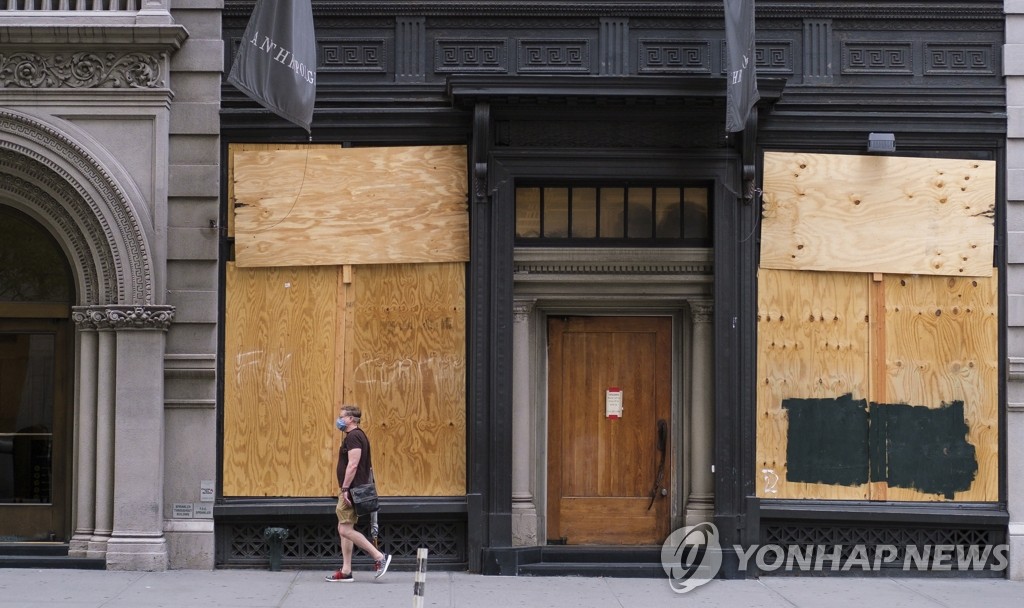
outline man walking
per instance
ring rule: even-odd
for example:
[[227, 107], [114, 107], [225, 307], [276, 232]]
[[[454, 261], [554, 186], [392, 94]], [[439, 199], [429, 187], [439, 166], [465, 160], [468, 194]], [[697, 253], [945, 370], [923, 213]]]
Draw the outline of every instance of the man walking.
[[371, 478], [372, 464], [369, 439], [359, 427], [361, 416], [361, 409], [354, 405], [343, 405], [336, 421], [336, 427], [345, 433], [339, 452], [337, 471], [340, 492], [336, 510], [343, 563], [341, 568], [324, 579], [329, 582], [353, 582], [352, 561], [353, 547], [357, 546], [375, 559], [375, 578], [379, 578], [387, 572], [392, 556], [379, 551], [363, 534], [355, 530], [354, 526], [358, 519], [351, 501], [349, 490], [352, 486], [368, 483]]

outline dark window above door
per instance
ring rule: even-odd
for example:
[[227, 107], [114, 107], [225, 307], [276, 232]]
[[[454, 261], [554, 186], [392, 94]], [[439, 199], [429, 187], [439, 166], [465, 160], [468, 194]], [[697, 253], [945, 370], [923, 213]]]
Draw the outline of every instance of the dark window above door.
[[612, 185], [545, 184], [518, 186], [515, 194], [516, 244], [526, 246], [676, 246], [711, 247], [710, 188], [705, 185], [666, 184], [662, 185], [649, 184], [641, 185], [628, 184]]

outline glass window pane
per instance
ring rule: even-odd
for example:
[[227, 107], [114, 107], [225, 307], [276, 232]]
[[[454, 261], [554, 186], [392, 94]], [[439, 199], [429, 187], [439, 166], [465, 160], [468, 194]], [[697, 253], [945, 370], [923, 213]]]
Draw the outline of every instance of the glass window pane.
[[635, 186], [627, 188], [587, 186], [551, 186], [516, 188], [516, 239], [581, 239], [581, 245], [591, 239], [665, 241], [684, 239], [706, 243], [711, 240], [710, 190], [706, 187], [660, 186]]
[[543, 226], [544, 238], [566, 238], [569, 234], [569, 207], [568, 188], [544, 188], [543, 195], [543, 207], [544, 219]]
[[624, 188], [601, 188], [600, 193], [600, 231], [599, 236], [603, 238], [622, 238], [624, 234]]
[[653, 188], [628, 188], [627, 234], [627, 238], [651, 238], [653, 234]]
[[708, 208], [708, 188], [684, 188], [683, 215], [684, 228], [683, 233], [683, 238], [705, 239], [710, 238], [710, 226]]
[[51, 499], [52, 452], [55, 337], [51, 334], [1, 333], [0, 338], [0, 503], [49, 503]]
[[29, 302], [70, 303], [72, 295], [72, 285], [70, 267], [62, 251], [50, 234], [32, 218], [10, 207], [0, 204], [0, 301]]
[[593, 238], [597, 236], [597, 199], [596, 188], [573, 188], [572, 193], [572, 238]]
[[521, 238], [535, 238], [540, 236], [540, 188], [517, 188], [515, 205], [516, 221], [516, 231], [515, 236]]
[[680, 214], [681, 194], [681, 188], [657, 188], [655, 192], [655, 207], [657, 220], [655, 237], [660, 238], [679, 238], [681, 234], [681, 218]]

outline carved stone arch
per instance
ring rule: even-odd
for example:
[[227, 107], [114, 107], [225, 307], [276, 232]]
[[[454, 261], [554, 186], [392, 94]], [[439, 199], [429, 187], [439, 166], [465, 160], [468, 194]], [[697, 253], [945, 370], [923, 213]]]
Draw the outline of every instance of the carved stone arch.
[[34, 117], [9, 109], [0, 109], [0, 190], [11, 204], [41, 221], [61, 243], [68, 255], [76, 275], [79, 305], [114, 304], [150, 305], [154, 303], [153, 261], [145, 230], [125, 188], [121, 187], [101, 161], [85, 147], [58, 129]]
[[[97, 247], [95, 243], [103, 243], [101, 227], [97, 218], [87, 211], [79, 196], [66, 183], [62, 185], [58, 176], [41, 164], [22, 154], [6, 148], [0, 148], [0, 196], [5, 204], [20, 210], [36, 220], [48, 230], [63, 249], [72, 268], [77, 294], [76, 302], [113, 303], [117, 298], [117, 285], [112, 254], [109, 246]], [[54, 192], [53, 186], [58, 188], [59, 192]]]

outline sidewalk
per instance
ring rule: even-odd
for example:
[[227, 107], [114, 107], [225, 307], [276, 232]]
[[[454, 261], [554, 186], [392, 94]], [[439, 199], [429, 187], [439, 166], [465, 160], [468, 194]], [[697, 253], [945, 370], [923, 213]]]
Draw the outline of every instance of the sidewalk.
[[[749, 607], [863, 608], [877, 605], [888, 608], [984, 606], [988, 608], [1018, 608], [1024, 604], [1024, 583], [1000, 579], [940, 578], [765, 577], [759, 580], [716, 580], [683, 595], [672, 592], [667, 579], [639, 579], [563, 577], [498, 577], [456, 572], [427, 572], [423, 607], [574, 608], [645, 608], [668, 606], [740, 608]], [[413, 606], [413, 572], [391, 571], [375, 582], [370, 572], [357, 571], [354, 583], [327, 583], [322, 579], [327, 572], [308, 570], [273, 572], [257, 570], [175, 571], [155, 573], [72, 570], [0, 569], [0, 608], [36, 608], [53, 607], [92, 608], [299, 608], [341, 606], [368, 608]]]

